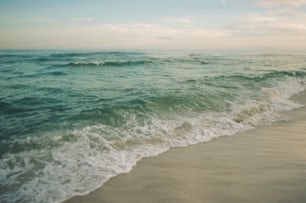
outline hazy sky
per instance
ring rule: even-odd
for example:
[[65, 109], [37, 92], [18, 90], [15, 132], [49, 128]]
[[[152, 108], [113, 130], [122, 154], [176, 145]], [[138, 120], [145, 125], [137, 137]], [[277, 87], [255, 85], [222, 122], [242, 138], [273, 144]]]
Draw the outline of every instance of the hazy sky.
[[0, 0], [0, 48], [90, 48], [113, 49], [261, 49], [306, 50], [306, 0], [153, 0], [50, 0]]

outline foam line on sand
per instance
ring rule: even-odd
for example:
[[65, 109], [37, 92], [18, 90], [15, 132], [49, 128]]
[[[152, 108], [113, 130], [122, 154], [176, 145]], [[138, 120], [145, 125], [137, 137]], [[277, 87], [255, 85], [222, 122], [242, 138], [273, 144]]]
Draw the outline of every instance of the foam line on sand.
[[[156, 157], [146, 158], [140, 161], [130, 173], [120, 175], [111, 179], [101, 188], [85, 196], [71, 198], [66, 203], [76, 202], [131, 203], [157, 202], [162, 203], [201, 203], [205, 202], [212, 203], [232, 203], [236, 202], [253, 203], [263, 202], [276, 203], [289, 202], [302, 203], [306, 202], [306, 108], [302, 107], [286, 114], [287, 119], [269, 126], [265, 126], [229, 137], [218, 138], [209, 142], [188, 147], [171, 149], [167, 152]], [[305, 92], [295, 98], [304, 104], [306, 100]]]

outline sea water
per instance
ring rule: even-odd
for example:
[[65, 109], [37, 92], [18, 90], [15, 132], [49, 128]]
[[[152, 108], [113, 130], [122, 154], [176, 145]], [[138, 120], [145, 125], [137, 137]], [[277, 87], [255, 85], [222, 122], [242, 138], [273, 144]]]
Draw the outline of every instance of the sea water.
[[101, 186], [111, 177], [130, 171], [137, 161], [145, 157], [157, 155], [173, 147], [180, 147], [208, 141], [221, 136], [228, 136], [263, 125], [267, 125], [284, 118], [281, 113], [301, 106], [289, 99], [306, 88], [306, 56], [299, 54], [262, 54], [219, 52], [154, 52], [126, 51], [122, 52], [92, 51], [72, 51], [41, 50], [32, 51], [26, 50], [12, 51], [0, 51], [0, 202], [60, 202], [76, 195], [83, 195]]

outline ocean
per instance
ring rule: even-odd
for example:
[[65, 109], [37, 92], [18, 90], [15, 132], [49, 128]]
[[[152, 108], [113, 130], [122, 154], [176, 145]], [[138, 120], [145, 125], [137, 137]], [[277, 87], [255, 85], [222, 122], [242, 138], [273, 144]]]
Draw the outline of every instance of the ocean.
[[191, 52], [143, 51], [121, 51], [31, 50], [1, 50], [0, 55], [0, 202], [61, 202], [74, 196], [87, 194], [100, 187], [110, 178], [122, 173], [129, 172], [136, 163], [144, 157], [155, 156], [174, 147], [182, 147], [204, 142], [223, 136], [229, 136], [264, 125], [269, 125], [276, 121], [288, 119], [281, 113], [302, 106], [289, 99], [294, 95], [304, 91], [306, 87], [306, 57], [302, 54], [263, 54], [243, 52], [219, 52], [197, 51]]

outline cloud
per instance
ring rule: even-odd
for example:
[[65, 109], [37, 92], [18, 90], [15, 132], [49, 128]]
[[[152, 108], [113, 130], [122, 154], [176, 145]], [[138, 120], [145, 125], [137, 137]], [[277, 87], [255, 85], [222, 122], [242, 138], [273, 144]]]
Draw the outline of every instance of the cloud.
[[286, 34], [296, 35], [297, 34], [306, 32], [306, 14], [303, 13], [293, 12], [275, 11], [277, 12], [270, 12], [263, 14], [252, 14], [245, 17], [241, 22], [243, 24], [247, 26], [248, 28], [256, 33], [262, 32], [269, 33], [273, 33], [281, 35]]
[[33, 17], [31, 18], [27, 18], [19, 19], [18, 21], [22, 23], [35, 24], [42, 24], [61, 23], [65, 22], [66, 23], [70, 21], [84, 23], [94, 22], [94, 19], [90, 17], [79, 18], [61, 19], [57, 18], [43, 17]]
[[265, 47], [281, 49], [287, 49], [285, 48], [296, 49], [306, 49], [306, 14], [302, 12], [296, 10], [278, 9], [267, 10], [262, 12], [253, 13], [241, 16], [237, 19], [235, 23], [228, 25], [224, 28], [229, 36], [229, 38], [236, 42], [236, 46]]
[[[66, 26], [54, 27], [48, 26], [39, 32], [35, 32], [30, 29], [14, 35], [8, 31], [0, 33], [0, 42], [2, 46], [12, 44], [17, 44], [21, 47], [26, 47], [30, 45], [35, 45], [38, 47], [61, 48], [84, 48], [137, 49], [234, 49], [270, 47], [275, 48], [289, 47], [306, 48], [306, 14], [293, 10], [267, 10], [269, 11], [246, 14], [242, 14], [235, 19], [232, 23], [225, 26], [209, 26], [205, 23], [197, 24], [199, 20], [195, 21], [193, 17], [173, 18], [163, 19], [155, 23], [116, 23], [112, 24], [108, 23], [80, 23], [70, 24]], [[87, 22], [86, 19], [74, 19], [78, 22]]]
[[191, 17], [173, 17], [171, 18], [166, 18], [162, 19], [162, 22], [168, 24], [182, 24], [180, 25], [192, 24], [193, 20], [193, 18]]
[[296, 8], [301, 7], [305, 5], [306, 5], [306, 0], [260, 0], [257, 4], [257, 6], [264, 8], [274, 8], [278, 7], [287, 8]]
[[[295, 1], [291, 2], [283, 0], [278, 1], [268, 0], [257, 2], [265, 9], [255, 9], [250, 13], [243, 12], [235, 16], [229, 15], [225, 13], [222, 19], [207, 18], [211, 15], [204, 16], [185, 16], [162, 18], [154, 22], [107, 23], [103, 23], [90, 17], [80, 18], [68, 18], [63, 19], [53, 18], [36, 18], [26, 19], [22, 22], [32, 23], [34, 25], [23, 27], [23, 31], [8, 29], [0, 33], [0, 43], [2, 47], [8, 47], [13, 45], [27, 47], [35, 45], [35, 46], [45, 48], [87, 48], [134, 49], [235, 49], [268, 47], [276, 48], [289, 47], [300, 47], [306, 49], [306, 14], [296, 7], [303, 6], [305, 1]], [[283, 5], [293, 5], [285, 7]]]
[[221, 30], [213, 30], [200, 27], [168, 27], [162, 22], [154, 24], [148, 23], [137, 23], [115, 24], [104, 24], [88, 26], [79, 26], [72, 28], [67, 28], [63, 35], [70, 37], [64, 37], [68, 40], [66, 43], [74, 41], [79, 43], [84, 42], [83, 44], [93, 46], [105, 48], [133, 48], [142, 49], [146, 48], [161, 49], [201, 49], [209, 47], [212, 48], [225, 38], [225, 33]]
[[227, 25], [227, 29], [232, 31], [237, 34], [244, 35], [249, 35], [249, 37], [258, 35], [277, 36], [282, 36], [285, 38], [293, 38], [297, 36], [304, 36], [306, 39], [306, 14], [299, 9], [296, 9], [306, 4], [306, 0], [259, 0], [257, 6], [264, 8], [264, 10], [258, 11], [253, 12], [248, 14], [240, 15], [233, 24]]

